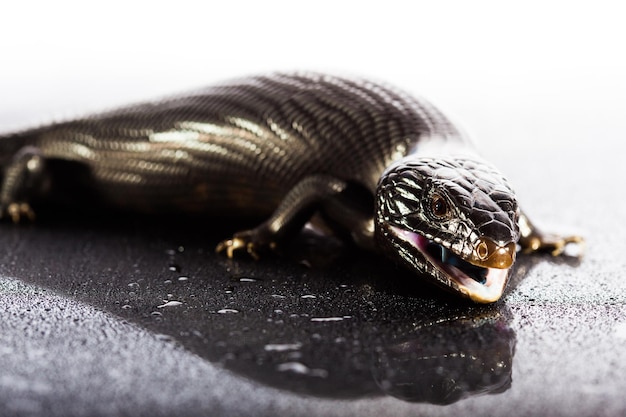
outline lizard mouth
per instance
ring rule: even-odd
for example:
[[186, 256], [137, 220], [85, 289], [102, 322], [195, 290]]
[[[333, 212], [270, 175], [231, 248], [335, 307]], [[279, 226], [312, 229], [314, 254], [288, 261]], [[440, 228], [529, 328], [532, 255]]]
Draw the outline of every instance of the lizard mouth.
[[479, 303], [489, 303], [497, 301], [503, 293], [513, 261], [514, 255], [509, 262], [500, 262], [497, 267], [486, 266], [485, 261], [481, 263], [464, 259], [443, 246], [417, 233], [391, 226], [391, 230], [394, 235], [417, 250], [427, 262], [431, 265], [444, 277], [445, 285]]

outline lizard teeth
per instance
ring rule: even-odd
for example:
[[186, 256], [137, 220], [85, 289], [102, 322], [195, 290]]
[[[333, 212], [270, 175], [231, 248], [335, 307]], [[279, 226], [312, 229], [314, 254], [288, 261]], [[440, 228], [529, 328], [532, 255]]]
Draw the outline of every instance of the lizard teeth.
[[449, 258], [449, 250], [442, 246], [441, 247], [441, 262], [444, 263], [448, 263]]

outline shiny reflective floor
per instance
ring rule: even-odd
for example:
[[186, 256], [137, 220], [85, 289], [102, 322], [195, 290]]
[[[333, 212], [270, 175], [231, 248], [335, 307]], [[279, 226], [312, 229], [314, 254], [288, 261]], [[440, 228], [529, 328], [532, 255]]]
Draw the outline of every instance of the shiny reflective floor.
[[[303, 237], [284, 259], [267, 259], [257, 264], [253, 261], [225, 259], [209, 251], [216, 239], [193, 231], [206, 229], [195, 224], [178, 224], [173, 230], [158, 224], [159, 219], [122, 228], [117, 224], [94, 225], [84, 218], [81, 223], [45, 224], [19, 231], [4, 231], [5, 235], [19, 235], [22, 250], [15, 251], [11, 262], [30, 283], [45, 287], [111, 313], [156, 333], [166, 335], [197, 355], [236, 374], [286, 391], [328, 398], [353, 398], [388, 395], [410, 401], [447, 404], [472, 395], [503, 392], [510, 388], [516, 336], [511, 326], [512, 313], [506, 304], [480, 308], [448, 297], [440, 299], [437, 291], [412, 283], [414, 277], [375, 257], [363, 257], [361, 253], [343, 253], [342, 258], [333, 260], [335, 254], [345, 252], [336, 242], [326, 242], [315, 236]], [[310, 251], [327, 251], [323, 259], [314, 259]], [[32, 250], [38, 251], [37, 259], [32, 259]]]
[[[2, 340], [0, 348], [2, 414], [65, 415], [86, 413], [115, 414], [121, 410], [134, 414], [156, 415], [183, 412], [226, 416], [234, 412], [274, 415], [374, 415], [390, 407], [400, 415], [417, 413], [444, 414], [456, 410], [538, 413], [546, 408], [561, 413], [620, 415], [625, 410], [623, 344], [626, 339], [626, 312], [623, 280], [605, 274], [595, 277], [588, 275], [597, 261], [594, 248], [584, 261], [521, 257], [505, 300], [492, 306], [477, 306], [454, 299], [419, 283], [415, 278], [385, 261], [307, 232], [280, 257], [255, 262], [247, 259], [227, 260], [211, 250], [231, 226], [188, 220], [131, 217], [103, 214], [50, 213], [31, 226], [2, 225], [0, 243], [5, 249], [1, 270]], [[95, 398], [86, 387], [99, 393]]]

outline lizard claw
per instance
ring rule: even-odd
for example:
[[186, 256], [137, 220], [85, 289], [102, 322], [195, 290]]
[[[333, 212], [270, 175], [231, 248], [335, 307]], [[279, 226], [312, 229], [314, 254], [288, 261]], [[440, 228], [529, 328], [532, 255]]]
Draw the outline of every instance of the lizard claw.
[[219, 243], [216, 248], [216, 253], [220, 253], [224, 252], [228, 258], [233, 258], [237, 252], [245, 252], [246, 253], [255, 260], [259, 260], [261, 258], [260, 254], [275, 250], [277, 246], [275, 242], [265, 233], [258, 228], [253, 230], [243, 231], [235, 234], [233, 238], [225, 240]]
[[541, 234], [533, 236], [529, 239], [524, 251], [528, 253], [533, 252], [548, 252], [555, 257], [563, 255], [568, 245], [575, 244], [579, 246], [578, 256], [582, 256], [585, 246], [584, 238], [575, 235], [563, 237], [563, 236], [548, 234]]
[[585, 243], [584, 239], [580, 236], [573, 235], [575, 236], [559, 237], [554, 241], [552, 250], [551, 255], [556, 257], [562, 255], [565, 251], [566, 247], [570, 244], [575, 244], [579, 245], [579, 257], [583, 254], [585, 247]]
[[3, 208], [0, 217], [9, 216], [14, 223], [19, 223], [26, 219], [31, 222], [35, 220], [35, 214], [33, 210], [29, 204], [24, 202], [15, 202], [8, 204], [7, 208]]
[[244, 238], [240, 237], [234, 237], [231, 239], [225, 240], [219, 243], [216, 248], [216, 253], [220, 253], [225, 252], [228, 258], [233, 258], [235, 253], [239, 251], [244, 250], [255, 260], [261, 259], [256, 250], [256, 245], [252, 242]]

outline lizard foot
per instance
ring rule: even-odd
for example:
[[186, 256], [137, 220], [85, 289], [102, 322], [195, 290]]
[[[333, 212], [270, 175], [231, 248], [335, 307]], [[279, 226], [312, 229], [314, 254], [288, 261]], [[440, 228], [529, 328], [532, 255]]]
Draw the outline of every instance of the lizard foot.
[[31, 221], [31, 222], [35, 220], [35, 214], [33, 210], [29, 204], [24, 202], [14, 202], [5, 207], [0, 208], [0, 217], [4, 217], [9, 216], [14, 223], [19, 223], [25, 220]]
[[216, 253], [225, 253], [228, 258], [233, 258], [237, 252], [242, 252], [244, 251], [255, 260], [260, 260], [260, 253], [268, 249], [275, 249], [276, 246], [274, 242], [265, 243], [265, 242], [255, 239], [255, 234], [251, 232], [244, 232], [238, 233], [231, 239], [228, 239], [221, 242], [216, 246]]
[[529, 237], [523, 246], [523, 251], [526, 253], [539, 252], [548, 252], [553, 256], [559, 256], [564, 254], [566, 249], [571, 244], [579, 245], [578, 255], [579, 257], [583, 255], [585, 244], [584, 238], [575, 235], [571, 236], [563, 236], [548, 234], [542, 234], [540, 235], [534, 235]]

